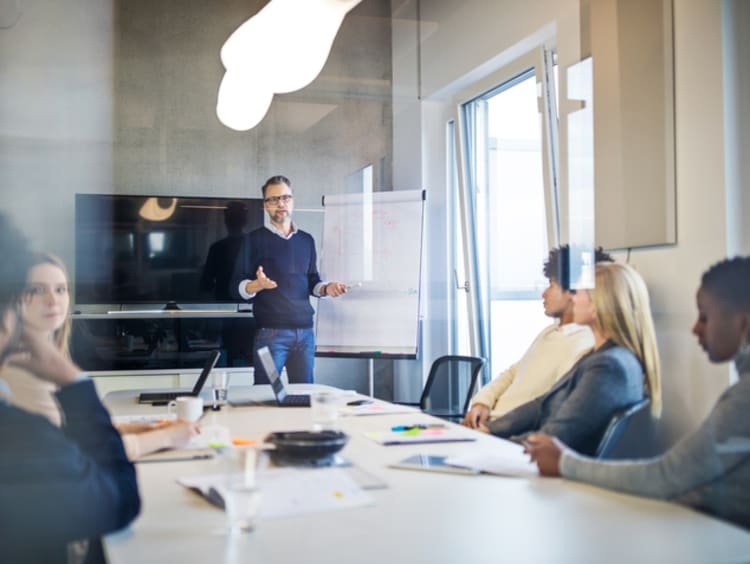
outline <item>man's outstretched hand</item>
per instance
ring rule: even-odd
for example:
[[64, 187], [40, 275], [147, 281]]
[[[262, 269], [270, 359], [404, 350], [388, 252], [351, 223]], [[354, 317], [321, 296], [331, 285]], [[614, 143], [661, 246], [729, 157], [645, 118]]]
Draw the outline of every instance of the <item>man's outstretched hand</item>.
[[325, 295], [331, 297], [337, 297], [347, 292], [348, 288], [346, 284], [339, 282], [334, 281], [328, 283], [325, 287]]

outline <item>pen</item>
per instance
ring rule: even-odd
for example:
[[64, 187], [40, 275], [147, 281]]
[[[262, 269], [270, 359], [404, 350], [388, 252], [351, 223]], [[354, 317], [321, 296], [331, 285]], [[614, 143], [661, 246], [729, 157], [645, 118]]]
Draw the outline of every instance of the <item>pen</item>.
[[140, 459], [136, 459], [134, 462], [138, 464], [148, 463], [171, 462], [178, 462], [194, 460], [206, 460], [211, 459], [215, 456], [209, 452], [204, 454], [200, 454], [185, 456], [181, 456], [178, 454], [172, 457], [157, 457], [151, 458], [145, 457]]
[[447, 426], [443, 424], [416, 424], [414, 425], [400, 425], [392, 427], [390, 431], [396, 432], [403, 431], [407, 431], [417, 429], [444, 428]]

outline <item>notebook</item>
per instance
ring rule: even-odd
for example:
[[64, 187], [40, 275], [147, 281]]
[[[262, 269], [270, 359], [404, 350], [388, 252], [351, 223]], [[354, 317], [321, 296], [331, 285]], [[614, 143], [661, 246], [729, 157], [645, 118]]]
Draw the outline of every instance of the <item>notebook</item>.
[[258, 355], [268, 378], [276, 398], [278, 405], [282, 407], [310, 407], [310, 396], [306, 394], [288, 394], [285, 386], [278, 372], [268, 347], [263, 347], [258, 350]]
[[145, 392], [140, 394], [138, 402], [142, 404], [161, 405], [165, 405], [180, 396], [198, 396], [200, 393], [210, 373], [215, 366], [221, 354], [219, 350], [212, 351], [195, 384], [191, 391], [153, 392]]
[[382, 445], [394, 445], [449, 442], [464, 442], [477, 440], [476, 438], [467, 434], [465, 429], [452, 427], [450, 428], [433, 428], [421, 429], [417, 428], [403, 431], [377, 432], [370, 432], [364, 435]]

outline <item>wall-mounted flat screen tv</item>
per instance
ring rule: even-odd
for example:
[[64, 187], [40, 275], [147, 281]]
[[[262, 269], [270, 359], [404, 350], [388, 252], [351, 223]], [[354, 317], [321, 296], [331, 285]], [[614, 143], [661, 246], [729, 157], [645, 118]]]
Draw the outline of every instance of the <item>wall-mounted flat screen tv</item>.
[[241, 235], [263, 225], [263, 199], [143, 196], [125, 195], [76, 194], [75, 300], [77, 304], [202, 304], [234, 302], [229, 293], [229, 282], [241, 241]]

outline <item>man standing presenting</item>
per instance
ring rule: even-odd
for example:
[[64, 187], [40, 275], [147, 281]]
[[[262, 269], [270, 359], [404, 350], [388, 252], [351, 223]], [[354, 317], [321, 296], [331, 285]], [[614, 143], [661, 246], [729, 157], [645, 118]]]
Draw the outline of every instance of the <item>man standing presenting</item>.
[[[532, 343], [522, 358], [481, 389], [473, 399], [471, 408], [463, 420], [464, 425], [474, 428], [486, 425], [488, 420], [497, 418], [517, 407], [547, 392], [575, 363], [579, 358], [594, 346], [593, 336], [589, 328], [573, 323], [573, 311], [572, 292], [568, 286], [568, 245], [551, 250], [543, 268], [544, 274], [549, 279], [549, 285], [543, 293], [544, 314], [557, 321], [543, 330]], [[613, 258], [598, 248], [595, 253], [595, 262], [612, 262]]]
[[278, 372], [286, 365], [290, 383], [313, 383], [314, 355], [313, 310], [309, 300], [310, 295], [318, 297], [338, 297], [347, 291], [346, 285], [339, 282], [322, 282], [317, 269], [317, 259], [314, 240], [310, 234], [298, 229], [292, 221], [294, 199], [289, 179], [283, 176], [272, 176], [262, 187], [265, 210], [269, 218], [269, 224], [246, 235], [235, 268], [232, 287], [242, 300], [252, 301], [257, 328], [254, 347], [255, 383], [267, 383], [268, 379], [258, 358], [257, 350], [268, 345]]

